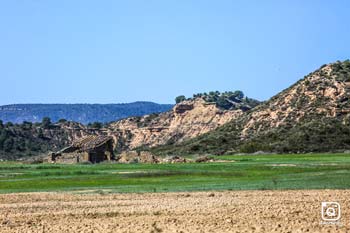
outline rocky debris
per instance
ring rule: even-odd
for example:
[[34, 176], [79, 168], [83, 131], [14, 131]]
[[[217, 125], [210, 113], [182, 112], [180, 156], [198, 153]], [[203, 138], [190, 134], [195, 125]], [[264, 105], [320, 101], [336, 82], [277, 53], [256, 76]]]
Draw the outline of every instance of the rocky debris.
[[182, 157], [178, 156], [169, 156], [163, 159], [164, 164], [165, 163], [184, 163], [189, 162], [188, 160]]
[[160, 161], [160, 159], [156, 156], [151, 153], [152, 152], [145, 151], [141, 151], [139, 154], [140, 162], [143, 163], [159, 163]]
[[128, 151], [120, 154], [117, 159], [117, 162], [122, 163], [159, 163], [160, 161], [158, 157], [147, 151], [140, 151], [142, 152], [136, 151]]
[[168, 156], [164, 158], [161, 158], [156, 156], [150, 152], [148, 151], [128, 151], [120, 154], [116, 159], [118, 163], [185, 163], [194, 162], [199, 163], [210, 162], [214, 162], [214, 159], [211, 158], [207, 156], [200, 157], [195, 160], [187, 159], [183, 157], [179, 156]]
[[207, 156], [203, 156], [198, 158], [194, 161], [197, 163], [214, 162], [213, 161], [215, 160]]
[[117, 155], [117, 159], [116, 159], [118, 163], [138, 163], [139, 159], [138, 157], [139, 157], [137, 152], [135, 151], [127, 151], [125, 152], [124, 152], [119, 155]]

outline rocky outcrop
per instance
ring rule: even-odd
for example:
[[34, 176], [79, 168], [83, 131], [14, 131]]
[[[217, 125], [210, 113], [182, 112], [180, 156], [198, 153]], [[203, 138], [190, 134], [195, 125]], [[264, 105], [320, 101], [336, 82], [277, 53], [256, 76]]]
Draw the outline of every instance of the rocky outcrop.
[[[18, 157], [35, 156], [44, 153], [53, 152], [57, 152], [64, 148], [81, 139], [89, 136], [107, 136], [112, 138], [114, 146], [113, 150], [120, 154], [121, 152], [130, 151], [135, 149], [142, 150], [146, 148], [152, 148], [161, 145], [173, 145], [181, 142], [207, 133], [228, 122], [236, 119], [250, 110], [261, 102], [244, 96], [242, 91], [220, 93], [216, 92], [202, 93], [193, 95], [193, 98], [186, 99], [173, 107], [170, 111], [159, 113], [151, 114], [139, 117], [131, 117], [116, 121], [109, 124], [104, 124], [102, 128], [93, 124], [87, 125], [83, 125], [79, 123], [62, 120], [55, 124], [48, 123], [49, 125], [31, 123], [20, 125], [8, 126], [3, 130], [4, 126], [0, 123], [0, 132], [7, 141], [0, 140], [0, 158], [14, 158], [13, 154]], [[2, 144], [7, 145], [2, 148]]]
[[290, 127], [307, 118], [319, 119], [321, 117], [338, 118], [340, 119], [349, 118], [350, 108], [350, 83], [343, 80], [339, 80], [338, 74], [334, 72], [334, 64], [329, 64], [310, 74], [292, 86], [271, 99], [265, 104], [257, 107], [251, 114], [247, 115], [241, 134], [241, 138], [246, 138], [267, 130], [280, 127]]
[[151, 153], [147, 151], [140, 151], [142, 152], [134, 151], [125, 151], [127, 152], [122, 152], [117, 159], [117, 162], [120, 163], [159, 163], [160, 161], [160, 159]]
[[190, 162], [187, 159], [179, 156], [169, 156], [163, 159], [164, 164], [165, 163], [185, 163]]
[[194, 108], [193, 104], [185, 103], [181, 103], [177, 105], [174, 108], [174, 112], [177, 114], [181, 114], [191, 110]]
[[350, 149], [350, 73], [350, 60], [325, 65], [306, 76], [290, 87], [273, 97], [268, 101], [258, 106], [246, 114], [242, 114], [234, 120], [229, 122], [205, 135], [183, 142], [178, 146], [158, 147], [156, 151], [163, 154], [203, 154], [210, 153], [219, 154], [240, 152], [251, 153], [258, 151], [267, 151], [281, 153], [291, 153], [342, 151]]
[[129, 118], [109, 124], [108, 133], [114, 137], [116, 141], [123, 142], [119, 146], [119, 151], [134, 149], [140, 147], [152, 147], [160, 145], [171, 144], [177, 143], [187, 139], [193, 138], [213, 130], [222, 125], [237, 118], [243, 114], [243, 110], [224, 110], [220, 109], [214, 104], [209, 104], [201, 98], [199, 98], [192, 100], [188, 100], [176, 105], [172, 111], [159, 114], [147, 115], [143, 117], [137, 117]]

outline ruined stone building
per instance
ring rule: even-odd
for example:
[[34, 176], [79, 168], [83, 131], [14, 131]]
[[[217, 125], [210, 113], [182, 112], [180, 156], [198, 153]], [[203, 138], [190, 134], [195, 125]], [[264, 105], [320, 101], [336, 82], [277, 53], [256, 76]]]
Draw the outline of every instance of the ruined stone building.
[[93, 136], [88, 136], [76, 141], [70, 146], [63, 149], [55, 153], [52, 153], [50, 157], [51, 162], [64, 163], [75, 163], [86, 162], [97, 163], [108, 160], [114, 160], [113, 147], [113, 138], [108, 136], [101, 136], [91, 135]]

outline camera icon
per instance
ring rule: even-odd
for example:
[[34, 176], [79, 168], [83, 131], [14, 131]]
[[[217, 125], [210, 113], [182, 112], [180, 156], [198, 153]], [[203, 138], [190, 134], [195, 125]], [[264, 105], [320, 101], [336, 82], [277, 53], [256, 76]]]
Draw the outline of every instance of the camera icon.
[[322, 202], [322, 211], [321, 209], [322, 218], [324, 221], [333, 222], [340, 220], [341, 216], [341, 208], [339, 203], [335, 202]]

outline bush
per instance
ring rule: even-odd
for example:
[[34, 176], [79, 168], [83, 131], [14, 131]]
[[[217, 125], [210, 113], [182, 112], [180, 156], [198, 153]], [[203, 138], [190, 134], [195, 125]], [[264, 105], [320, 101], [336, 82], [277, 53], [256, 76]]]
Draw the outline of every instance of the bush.
[[10, 152], [13, 148], [14, 142], [12, 138], [7, 138], [3, 143], [3, 150], [6, 152]]
[[45, 129], [49, 129], [50, 128], [52, 123], [51, 124], [51, 119], [48, 117], [44, 117], [42, 120], [41, 126]]
[[64, 123], [68, 121], [65, 119], [60, 119], [59, 118], [58, 123]]
[[244, 144], [239, 147], [239, 151], [243, 153], [252, 153], [260, 151], [268, 152], [272, 150], [271, 149], [269, 145], [262, 143], [255, 142], [253, 141], [254, 142], [249, 142]]
[[183, 95], [181, 95], [175, 98], [176, 105], [177, 104], [178, 104], [186, 100], [186, 97]]
[[101, 122], [92, 122], [94, 123], [89, 123], [88, 126], [89, 128], [100, 129], [104, 126], [103, 125]]

